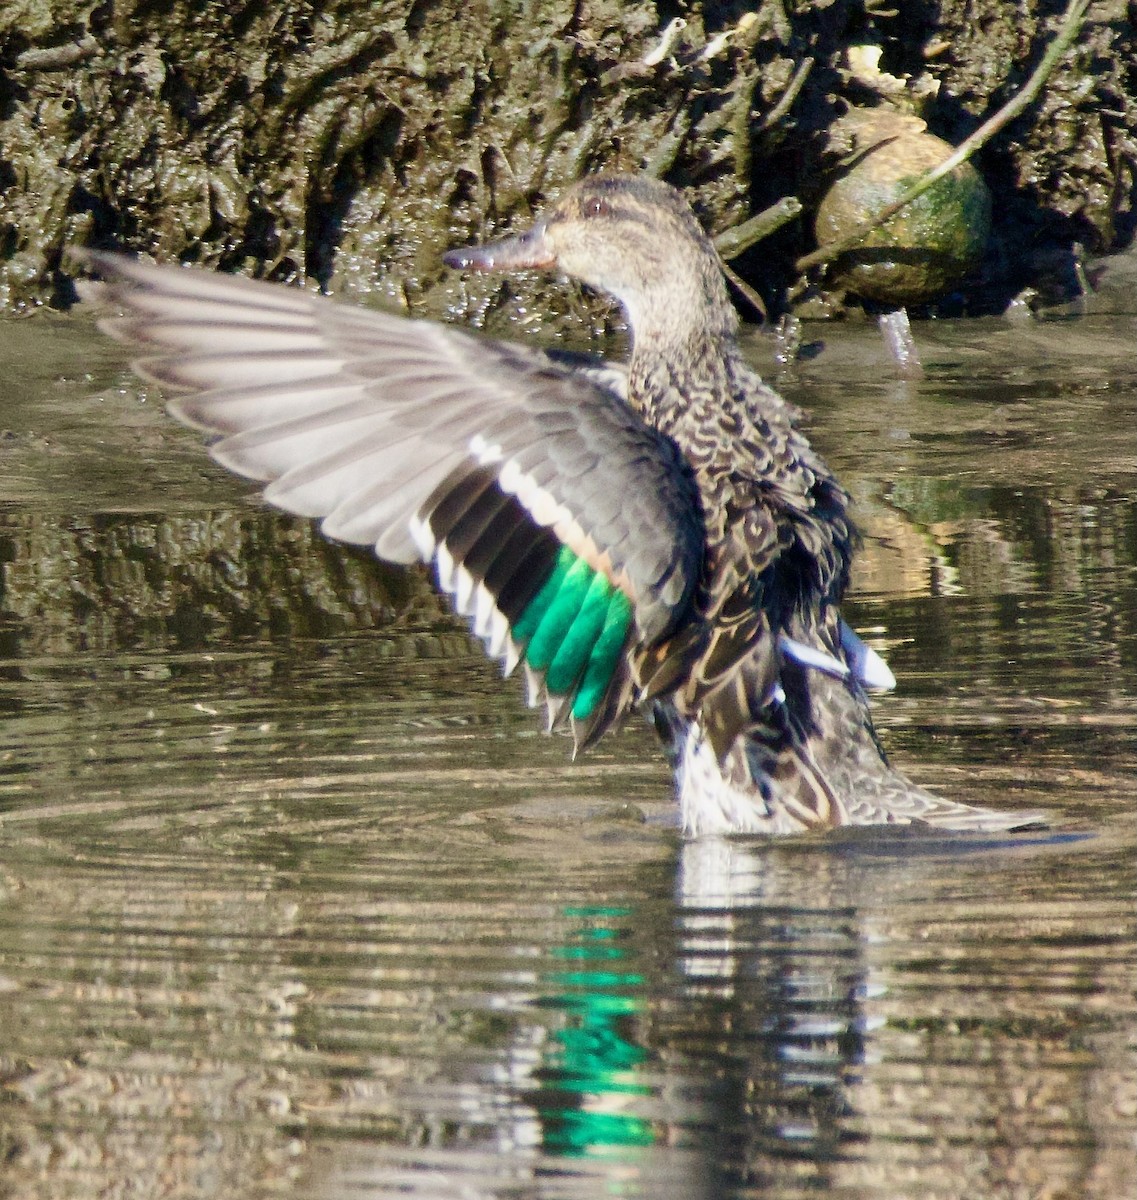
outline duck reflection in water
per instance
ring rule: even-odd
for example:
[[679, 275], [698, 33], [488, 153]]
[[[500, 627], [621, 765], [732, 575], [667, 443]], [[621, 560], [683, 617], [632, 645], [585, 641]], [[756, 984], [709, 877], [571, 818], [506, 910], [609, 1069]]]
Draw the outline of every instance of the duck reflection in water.
[[[822, 1184], [862, 1135], [848, 1087], [858, 1079], [870, 1024], [864, 1004], [869, 992], [860, 914], [845, 892], [850, 866], [821, 852], [803, 874], [800, 848], [789, 856], [715, 839], [701, 839], [683, 847], [678, 879], [696, 890], [715, 856], [716, 891], [681, 896], [673, 911], [640, 912], [634, 904], [581, 906], [563, 910], [566, 940], [550, 952], [556, 962], [543, 973], [535, 1003], [546, 1029], [537, 1061], [526, 1068], [519, 1054], [509, 1108], [515, 1115], [517, 1144], [534, 1144], [573, 1178], [623, 1182], [621, 1194], [718, 1197], [755, 1180]], [[776, 900], [768, 893], [785, 887], [785, 895]], [[815, 887], [806, 900], [803, 879]]]

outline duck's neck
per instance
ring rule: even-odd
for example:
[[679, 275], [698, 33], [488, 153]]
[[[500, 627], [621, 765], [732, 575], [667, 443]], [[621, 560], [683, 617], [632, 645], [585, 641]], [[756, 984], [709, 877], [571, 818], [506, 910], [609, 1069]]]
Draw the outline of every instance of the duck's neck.
[[708, 244], [708, 251], [693, 262], [683, 263], [657, 287], [647, 287], [620, 298], [632, 332], [632, 352], [629, 364], [629, 397], [652, 420], [658, 421], [664, 411], [681, 398], [670, 395], [676, 391], [696, 394], [709, 391], [722, 394], [740, 354], [737, 341], [739, 322], [728, 296], [721, 269]]
[[708, 414], [731, 406], [737, 373], [742, 361], [737, 339], [737, 317], [728, 304], [723, 308], [692, 311], [684, 306], [669, 312], [654, 309], [650, 320], [632, 321], [633, 340], [629, 368], [629, 400], [654, 426], [673, 434], [677, 424], [698, 424], [704, 411]]

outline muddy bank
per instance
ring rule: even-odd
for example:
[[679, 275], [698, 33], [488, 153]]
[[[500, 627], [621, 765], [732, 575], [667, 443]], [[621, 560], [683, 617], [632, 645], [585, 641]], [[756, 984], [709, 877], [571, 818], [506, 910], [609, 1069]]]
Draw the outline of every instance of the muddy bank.
[[[109, 245], [275, 278], [305, 277], [335, 291], [367, 293], [425, 314], [460, 311], [489, 322], [518, 318], [538, 282], [467, 284], [440, 269], [442, 248], [527, 218], [540, 201], [583, 172], [609, 165], [646, 169], [688, 189], [707, 225], [722, 231], [790, 192], [802, 197], [807, 214], [734, 264], [777, 307], [794, 283], [792, 259], [813, 247], [811, 216], [832, 165], [824, 131], [847, 106], [875, 100], [843, 67], [850, 44], [879, 43], [882, 70], [939, 84], [927, 118], [931, 131], [956, 143], [1022, 86], [1060, 21], [1061, 5], [1024, 11], [995, 0], [897, 5], [898, 12], [847, 2], [672, 5], [600, 0], [493, 5], [440, 0], [209, 5], [19, 0], [0, 11], [0, 306], [67, 304], [72, 292], [61, 250], [70, 243]], [[1137, 168], [1136, 37], [1123, 0], [1099, 0], [1039, 101], [986, 148], [978, 161], [994, 196], [995, 228], [979, 281], [1007, 295], [1027, 284], [1059, 291], [1073, 285], [1069, 249], [1114, 250], [1132, 239]]]

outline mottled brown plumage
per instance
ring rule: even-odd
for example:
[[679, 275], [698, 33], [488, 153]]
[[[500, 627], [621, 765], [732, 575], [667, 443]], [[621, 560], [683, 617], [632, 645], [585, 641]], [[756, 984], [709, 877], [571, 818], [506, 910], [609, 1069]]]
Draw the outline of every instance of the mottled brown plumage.
[[584, 748], [634, 708], [649, 709], [674, 765], [684, 828], [689, 833], [786, 832], [856, 823], [924, 821], [950, 829], [1011, 829], [1038, 822], [1037, 814], [1003, 814], [949, 802], [915, 787], [886, 765], [873, 732], [863, 687], [888, 683], [888, 669], [839, 619], [855, 541], [846, 495], [797, 426], [797, 413], [744, 362], [716, 254], [679, 192], [643, 176], [599, 175], [575, 184], [527, 234], [446, 255], [450, 266], [475, 270], [557, 269], [617, 297], [629, 318], [634, 343], [628, 368], [466, 335], [452, 328], [343, 307], [305, 293], [91, 255], [127, 316], [104, 324], [111, 334], [151, 349], [138, 369], [167, 386], [199, 393], [171, 405], [175, 416], [221, 435], [212, 450], [225, 465], [268, 484], [266, 498], [291, 511], [321, 518], [328, 535], [369, 545], [391, 561], [431, 560], [443, 587], [508, 670], [522, 662], [532, 698]]

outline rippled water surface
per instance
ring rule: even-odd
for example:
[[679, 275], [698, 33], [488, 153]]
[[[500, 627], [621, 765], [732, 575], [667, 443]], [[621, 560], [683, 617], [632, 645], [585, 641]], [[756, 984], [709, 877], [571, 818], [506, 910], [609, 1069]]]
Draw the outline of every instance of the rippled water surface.
[[883, 739], [909, 774], [948, 793], [995, 806], [1049, 809], [1055, 832], [994, 841], [863, 832], [783, 842], [681, 844], [673, 828], [667, 775], [646, 730], [634, 725], [573, 765], [436, 601], [423, 575], [380, 568], [259, 507], [123, 372], [121, 355], [76, 317], [0, 324], [0, 702], [4, 716], [0, 789], [0, 1194], [18, 1197], [739, 1197], [1130, 1197], [1137, 1193], [1137, 781], [1137, 318], [1101, 315], [1047, 324], [947, 323], [916, 327], [928, 374], [919, 385], [893, 380], [872, 330], [824, 330], [822, 351], [785, 374], [780, 386], [813, 414], [812, 432], [856, 497], [866, 540], [850, 619], [890, 660], [901, 686], [876, 705]]

